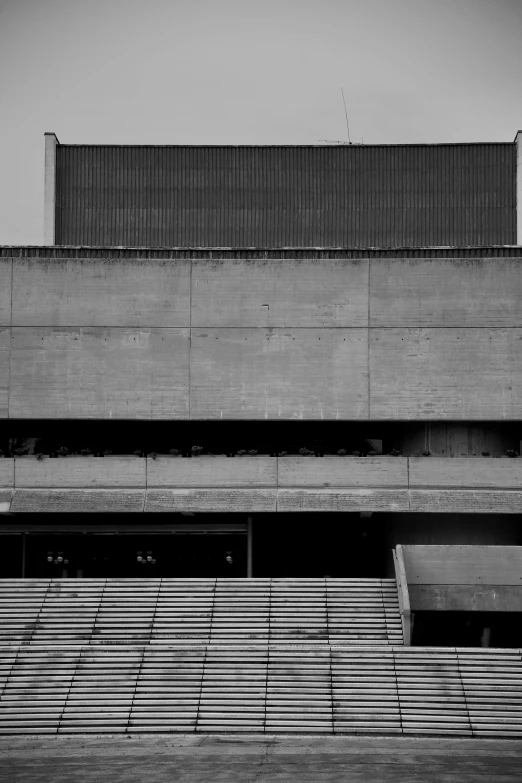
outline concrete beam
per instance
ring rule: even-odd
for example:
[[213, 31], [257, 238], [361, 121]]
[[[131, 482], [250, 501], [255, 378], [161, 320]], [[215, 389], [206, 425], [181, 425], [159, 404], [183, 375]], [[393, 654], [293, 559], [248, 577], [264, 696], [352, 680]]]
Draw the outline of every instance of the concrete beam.
[[44, 192], [44, 245], [55, 245], [56, 201], [56, 148], [59, 143], [55, 133], [45, 133], [45, 169]]

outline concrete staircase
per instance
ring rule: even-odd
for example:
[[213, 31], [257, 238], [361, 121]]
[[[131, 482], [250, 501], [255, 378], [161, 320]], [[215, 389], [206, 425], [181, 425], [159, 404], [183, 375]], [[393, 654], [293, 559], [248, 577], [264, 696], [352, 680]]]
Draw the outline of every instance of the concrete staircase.
[[176, 643], [180, 644], [291, 643], [310, 642], [328, 644], [402, 644], [402, 631], [395, 580], [348, 580], [318, 579], [312, 580], [228, 579], [66, 580], [1, 580], [0, 585], [0, 644], [47, 644], [51, 643], [92, 644]]
[[522, 651], [442, 648], [412, 648], [400, 646], [400, 623], [393, 581], [297, 580], [188, 580], [114, 581], [62, 580], [52, 581], [5, 581], [1, 588], [3, 641], [0, 647], [0, 734], [185, 732], [264, 732], [417, 734], [475, 736], [522, 736]]

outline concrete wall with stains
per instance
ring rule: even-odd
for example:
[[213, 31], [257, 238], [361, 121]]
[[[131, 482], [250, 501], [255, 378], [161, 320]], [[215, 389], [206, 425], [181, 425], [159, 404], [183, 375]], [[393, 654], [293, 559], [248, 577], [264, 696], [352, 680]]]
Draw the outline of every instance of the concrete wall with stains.
[[0, 257], [0, 418], [239, 419], [522, 420], [522, 250], [506, 257], [462, 249], [457, 257], [426, 256], [417, 258], [391, 251], [376, 258], [361, 252], [360, 257], [290, 258], [288, 250], [280, 259], [240, 258], [163, 258], [143, 252], [124, 258], [87, 250], [55, 257], [43, 247], [37, 256], [18, 250]]
[[522, 566], [522, 546], [495, 546], [479, 545], [471, 546], [429, 545], [402, 546], [411, 607], [412, 611], [520, 611], [522, 596], [521, 572]]

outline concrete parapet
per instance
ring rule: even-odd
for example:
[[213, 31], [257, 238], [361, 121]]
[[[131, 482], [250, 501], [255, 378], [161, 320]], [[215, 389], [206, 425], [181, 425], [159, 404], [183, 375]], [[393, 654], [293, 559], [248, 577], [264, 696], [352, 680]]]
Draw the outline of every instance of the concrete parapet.
[[21, 457], [0, 459], [0, 488], [5, 511], [22, 512], [118, 511], [149, 512], [276, 512], [306, 512], [473, 513], [519, 514], [522, 502], [522, 460], [483, 458], [453, 459], [447, 458], [257, 457], [231, 458], [218, 456], [191, 458], [160, 457], [156, 459], [123, 456], [102, 458], [86, 457], [49, 458]]

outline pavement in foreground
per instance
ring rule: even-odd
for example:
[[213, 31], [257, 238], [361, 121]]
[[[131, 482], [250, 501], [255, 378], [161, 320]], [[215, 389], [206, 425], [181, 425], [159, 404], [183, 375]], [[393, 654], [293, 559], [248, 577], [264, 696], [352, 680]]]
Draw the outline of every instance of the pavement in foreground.
[[155, 735], [104, 736], [82, 735], [71, 737], [12, 737], [0, 739], [0, 780], [12, 783], [99, 783], [179, 783], [277, 783], [289, 781], [300, 783], [422, 783], [434, 781], [438, 783], [480, 783], [484, 781], [499, 783], [520, 783], [522, 779], [522, 740], [379, 737], [339, 737], [252, 735], [235, 736]]

